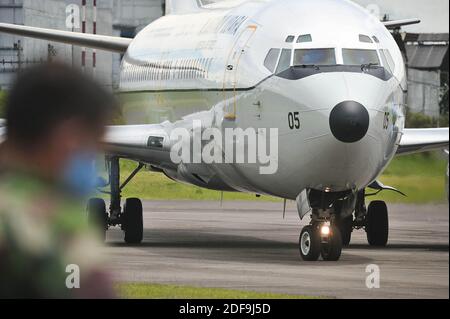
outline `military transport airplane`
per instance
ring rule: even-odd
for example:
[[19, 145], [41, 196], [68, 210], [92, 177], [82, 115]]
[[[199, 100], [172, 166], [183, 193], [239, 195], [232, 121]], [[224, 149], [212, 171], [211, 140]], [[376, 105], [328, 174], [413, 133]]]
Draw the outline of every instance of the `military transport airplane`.
[[[109, 127], [106, 139], [111, 205], [108, 211], [102, 199], [91, 199], [88, 211], [103, 220], [105, 233], [109, 226], [122, 226], [126, 243], [140, 243], [143, 239], [142, 203], [139, 199], [127, 199], [122, 208], [121, 191], [141, 168], [150, 168], [178, 181], [220, 191], [232, 191], [271, 195], [287, 200], [296, 200], [300, 217], [311, 214], [311, 224], [302, 229], [299, 240], [299, 249], [303, 260], [316, 261], [321, 255], [324, 260], [339, 260], [342, 246], [349, 244], [353, 229], [365, 229], [370, 246], [385, 246], [388, 241], [389, 224], [387, 205], [376, 200], [366, 206], [367, 191], [396, 190], [376, 180], [394, 157], [398, 155], [449, 148], [449, 129], [404, 129], [407, 83], [403, 56], [388, 29], [421, 22], [417, 19], [381, 22], [363, 8], [347, 0], [232, 0], [206, 4], [198, 0], [168, 0], [167, 15], [150, 24], [133, 39], [59, 31], [0, 23], [1, 32], [123, 53], [119, 91], [125, 102], [123, 113], [128, 125]], [[277, 169], [271, 174], [260, 174], [261, 163], [207, 163], [173, 162], [170, 149], [175, 145], [171, 132], [178, 128], [186, 128], [193, 138], [195, 121], [201, 121], [201, 130], [212, 128], [222, 131], [228, 128], [255, 129], [258, 133], [271, 128], [278, 129], [278, 146]], [[121, 185], [119, 175], [119, 160], [123, 158], [137, 161], [136, 171]], [[248, 139], [231, 141], [250, 147]]]

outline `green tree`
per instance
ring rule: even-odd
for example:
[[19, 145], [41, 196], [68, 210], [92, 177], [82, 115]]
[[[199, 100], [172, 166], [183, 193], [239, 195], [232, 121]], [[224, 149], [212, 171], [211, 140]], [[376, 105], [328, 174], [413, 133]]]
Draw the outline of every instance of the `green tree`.
[[449, 119], [448, 114], [443, 114], [438, 118], [428, 116], [421, 113], [415, 113], [407, 110], [406, 119], [406, 128], [426, 128], [447, 127], [449, 124]]
[[440, 104], [439, 102], [440, 108], [440, 113], [443, 115], [448, 117], [449, 111], [449, 88], [448, 84], [444, 84], [442, 88], [441, 89]]

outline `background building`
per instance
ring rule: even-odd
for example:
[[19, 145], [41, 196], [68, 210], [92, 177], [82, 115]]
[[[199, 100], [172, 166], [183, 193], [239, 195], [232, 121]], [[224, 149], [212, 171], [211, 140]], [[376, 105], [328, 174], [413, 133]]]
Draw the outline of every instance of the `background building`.
[[394, 20], [410, 18], [419, 18], [422, 20], [421, 24], [404, 27], [404, 32], [423, 33], [449, 33], [449, 0], [362, 0], [351, 0], [364, 7], [368, 8], [373, 12], [377, 14], [380, 19], [386, 17], [390, 20]]
[[[164, 14], [165, 0], [113, 0], [113, 29], [114, 35], [124, 37], [132, 38], [146, 26], [163, 15]], [[116, 53], [113, 57], [113, 83], [116, 88], [118, 86], [121, 56]]]
[[[28, 65], [49, 60], [60, 60], [71, 63], [77, 67], [82, 67], [82, 48], [45, 41], [0, 34], [0, 88], [8, 88], [15, 72]], [[82, 6], [82, 0], [0, 0], [0, 21], [10, 23], [63, 30], [81, 31]], [[163, 0], [97, 0], [97, 33], [105, 35], [118, 35], [126, 37], [132, 37], [142, 28], [159, 17], [163, 14], [162, 6]], [[95, 77], [104, 85], [112, 88], [117, 87], [121, 55], [98, 50], [96, 58]], [[93, 33], [93, 0], [87, 0], [86, 21], [86, 33]], [[85, 68], [86, 72], [94, 73], [93, 62], [93, 50], [87, 48], [86, 53]], [[79, 11], [77, 27], [69, 28], [66, 21], [70, 15], [77, 16], [70, 5], [75, 5], [80, 9]]]
[[402, 28], [401, 36], [396, 34], [396, 40], [404, 51], [405, 57], [407, 57], [408, 83], [408, 106], [410, 111], [420, 113], [437, 118], [441, 114], [448, 114], [448, 105], [449, 69], [448, 58], [449, 36], [449, 0], [430, 0], [426, 1], [418, 0], [352, 0], [367, 8], [381, 19], [391, 20], [413, 18], [420, 18], [422, 23]]
[[[2, 34], [0, 37], [0, 87], [7, 87], [11, 82], [12, 77], [16, 71], [25, 66], [58, 57], [65, 60], [70, 59], [71, 55], [71, 49], [65, 45], [53, 44], [42, 41], [38, 41], [12, 36]], [[63, 1], [49, 0], [43, 1], [21, 0], [0, 0], [0, 21], [10, 23], [32, 25], [62, 29], [65, 29], [65, 14], [61, 15], [65, 10], [65, 5]]]
[[[408, 105], [411, 111], [423, 113], [429, 116], [437, 117], [442, 113], [448, 112], [449, 67], [449, 34], [413, 34], [411, 33], [406, 35], [405, 41], [408, 59], [408, 78], [409, 86]], [[447, 102], [447, 108], [444, 106]]]

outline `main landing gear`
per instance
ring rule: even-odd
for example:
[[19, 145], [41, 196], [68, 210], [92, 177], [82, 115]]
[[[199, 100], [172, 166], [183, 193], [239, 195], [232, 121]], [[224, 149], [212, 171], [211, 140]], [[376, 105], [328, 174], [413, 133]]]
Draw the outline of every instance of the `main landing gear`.
[[110, 226], [120, 226], [124, 233], [124, 241], [128, 244], [140, 244], [143, 239], [143, 208], [141, 200], [136, 198], [127, 198], [122, 209], [122, 200], [121, 193], [124, 188], [145, 165], [139, 164], [138, 166], [122, 185], [120, 182], [120, 173], [119, 158], [115, 157], [107, 158], [110, 191], [106, 193], [110, 195], [110, 206], [108, 211], [106, 208], [106, 204], [104, 200], [100, 198], [96, 198], [90, 199], [87, 207], [89, 222], [97, 229], [100, 239], [104, 241], [106, 238], [106, 232]]
[[[365, 229], [369, 245], [377, 247], [383, 247], [387, 245], [389, 232], [388, 210], [386, 203], [382, 201], [372, 201], [366, 209], [365, 200], [366, 196], [364, 190], [355, 195], [342, 193], [336, 194], [310, 191], [309, 198], [310, 202], [313, 206], [310, 225], [305, 226], [301, 232], [299, 240], [299, 249], [302, 259], [306, 261], [317, 261], [321, 256], [324, 261], [338, 261], [342, 252], [342, 248], [349, 245], [351, 240], [352, 232], [358, 229]], [[353, 202], [350, 196], [357, 196]], [[348, 203], [354, 202], [354, 206], [349, 206]]]

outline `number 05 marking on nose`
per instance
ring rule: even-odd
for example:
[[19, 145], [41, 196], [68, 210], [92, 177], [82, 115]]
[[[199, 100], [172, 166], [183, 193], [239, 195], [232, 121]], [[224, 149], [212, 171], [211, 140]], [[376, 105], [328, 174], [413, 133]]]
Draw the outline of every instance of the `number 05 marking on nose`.
[[296, 129], [300, 129], [301, 127], [300, 117], [300, 113], [298, 112], [291, 112], [289, 113], [288, 114], [288, 124], [290, 129], [292, 130]]

